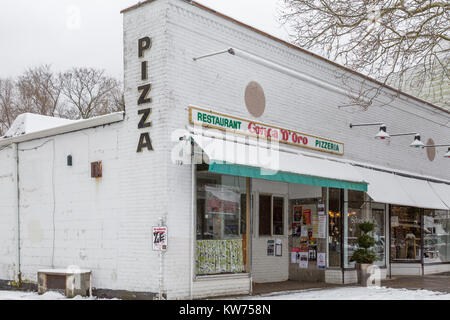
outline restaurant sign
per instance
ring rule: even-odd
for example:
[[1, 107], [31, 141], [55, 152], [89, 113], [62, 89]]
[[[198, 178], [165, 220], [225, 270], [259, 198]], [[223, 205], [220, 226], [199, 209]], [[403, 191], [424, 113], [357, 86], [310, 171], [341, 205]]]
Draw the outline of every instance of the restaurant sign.
[[204, 127], [230, 131], [234, 133], [273, 140], [277, 140], [281, 143], [339, 155], [344, 155], [344, 144], [339, 142], [295, 131], [261, 123], [250, 120], [223, 114], [192, 106], [189, 106], [190, 123], [194, 125], [200, 125]]

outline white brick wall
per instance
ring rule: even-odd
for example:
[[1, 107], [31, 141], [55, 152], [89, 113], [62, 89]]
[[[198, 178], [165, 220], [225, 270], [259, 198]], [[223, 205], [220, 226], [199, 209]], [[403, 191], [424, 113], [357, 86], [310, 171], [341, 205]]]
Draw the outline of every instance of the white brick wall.
[[16, 149], [16, 145], [0, 150], [0, 244], [0, 279], [5, 280], [12, 280], [17, 279], [17, 265], [18, 263], [17, 254], [17, 198]]

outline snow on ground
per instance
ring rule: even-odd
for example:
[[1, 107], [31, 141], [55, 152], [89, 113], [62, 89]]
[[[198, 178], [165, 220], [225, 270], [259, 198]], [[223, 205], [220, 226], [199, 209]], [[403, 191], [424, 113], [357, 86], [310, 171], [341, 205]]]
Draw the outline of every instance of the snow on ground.
[[[240, 300], [450, 300], [450, 294], [426, 290], [418, 290], [398, 289], [382, 287], [346, 287], [344, 288], [322, 289], [316, 289], [297, 291], [288, 291], [256, 296], [252, 296], [237, 298]], [[48, 292], [42, 295], [32, 292], [10, 291], [0, 291], [0, 300], [98, 300], [94, 297], [87, 297], [85, 298], [78, 296], [72, 299], [68, 299], [63, 295], [57, 292]]]
[[343, 288], [319, 289], [296, 291], [288, 291], [268, 294], [266, 295], [256, 296], [241, 298], [247, 300], [302, 300], [450, 300], [450, 294], [426, 290], [420, 290], [398, 289], [383, 287], [345, 287]]
[[87, 297], [85, 298], [78, 296], [72, 299], [68, 299], [63, 295], [57, 292], [53, 292], [49, 291], [42, 295], [39, 295], [35, 292], [12, 291], [0, 291], [0, 300], [96, 300], [96, 297]]

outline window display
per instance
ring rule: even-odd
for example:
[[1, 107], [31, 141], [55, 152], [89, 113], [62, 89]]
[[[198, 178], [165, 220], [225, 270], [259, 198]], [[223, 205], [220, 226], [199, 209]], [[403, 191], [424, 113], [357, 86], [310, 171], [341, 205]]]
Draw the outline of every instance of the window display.
[[341, 213], [341, 189], [330, 188], [329, 191], [329, 237], [328, 241], [329, 267], [341, 267], [341, 232], [342, 228]]
[[[299, 268], [305, 268], [313, 270], [318, 269], [317, 262], [318, 252], [326, 252], [326, 232], [323, 232], [323, 234], [319, 235], [319, 211], [320, 213], [320, 217], [325, 217], [323, 198], [307, 198], [305, 199], [294, 199], [289, 201], [289, 206], [291, 214], [289, 220], [291, 226], [290, 239], [291, 252], [295, 253], [295, 259], [292, 259], [292, 263], [299, 264]], [[303, 257], [303, 262], [301, 261], [301, 257]]]
[[359, 228], [359, 224], [366, 221], [374, 223], [374, 230], [368, 234], [376, 240], [375, 246], [371, 249], [377, 256], [377, 260], [373, 263], [379, 266], [385, 266], [385, 205], [383, 204], [372, 203], [370, 197], [363, 192], [358, 191], [346, 190], [344, 194], [347, 193], [344, 204], [347, 214], [344, 218], [344, 264], [346, 268], [350, 268], [355, 267], [355, 262], [351, 261], [353, 254], [358, 248], [358, 238], [361, 234]]
[[201, 171], [197, 173], [197, 227], [196, 266], [198, 275], [207, 275], [225, 273], [235, 273], [244, 272], [243, 237], [245, 230], [245, 216], [246, 182], [245, 178], [213, 174]]
[[391, 260], [410, 261], [421, 261], [421, 209], [417, 208], [409, 207], [391, 206]]
[[450, 214], [448, 211], [430, 210], [425, 210], [424, 215], [424, 263], [433, 263], [450, 262]]

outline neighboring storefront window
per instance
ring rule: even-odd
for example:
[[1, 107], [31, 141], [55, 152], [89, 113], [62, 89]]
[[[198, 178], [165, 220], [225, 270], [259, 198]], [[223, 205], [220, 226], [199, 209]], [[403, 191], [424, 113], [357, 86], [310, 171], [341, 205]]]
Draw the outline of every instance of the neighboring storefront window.
[[329, 263], [329, 267], [341, 267], [341, 206], [341, 189], [330, 188], [329, 191], [329, 233], [328, 245], [329, 247], [328, 253]]
[[375, 245], [373, 250], [376, 254], [378, 259], [373, 263], [379, 266], [386, 266], [386, 246], [385, 223], [386, 209], [386, 205], [381, 203], [371, 203], [372, 220], [374, 223], [374, 230], [372, 234], [375, 240]]
[[243, 239], [243, 232], [245, 232], [245, 216], [246, 182], [245, 178], [213, 174], [206, 172], [198, 171], [197, 176], [197, 241], [196, 252], [197, 258], [196, 263], [198, 275], [208, 275], [226, 273], [237, 273], [244, 272]]
[[358, 248], [358, 238], [361, 234], [359, 228], [359, 224], [366, 221], [374, 223], [374, 229], [370, 234], [375, 240], [375, 246], [370, 249], [377, 254], [377, 260], [373, 263], [380, 266], [385, 266], [385, 212], [384, 205], [372, 203], [369, 196], [363, 192], [348, 190], [344, 190], [344, 204], [347, 214], [343, 217], [344, 221], [344, 267], [351, 268], [355, 266], [355, 262], [351, 261], [353, 254]]
[[425, 210], [424, 213], [424, 263], [433, 263], [450, 262], [450, 214], [448, 211], [432, 210]]
[[391, 259], [399, 261], [421, 261], [421, 209], [412, 207], [391, 206]]

